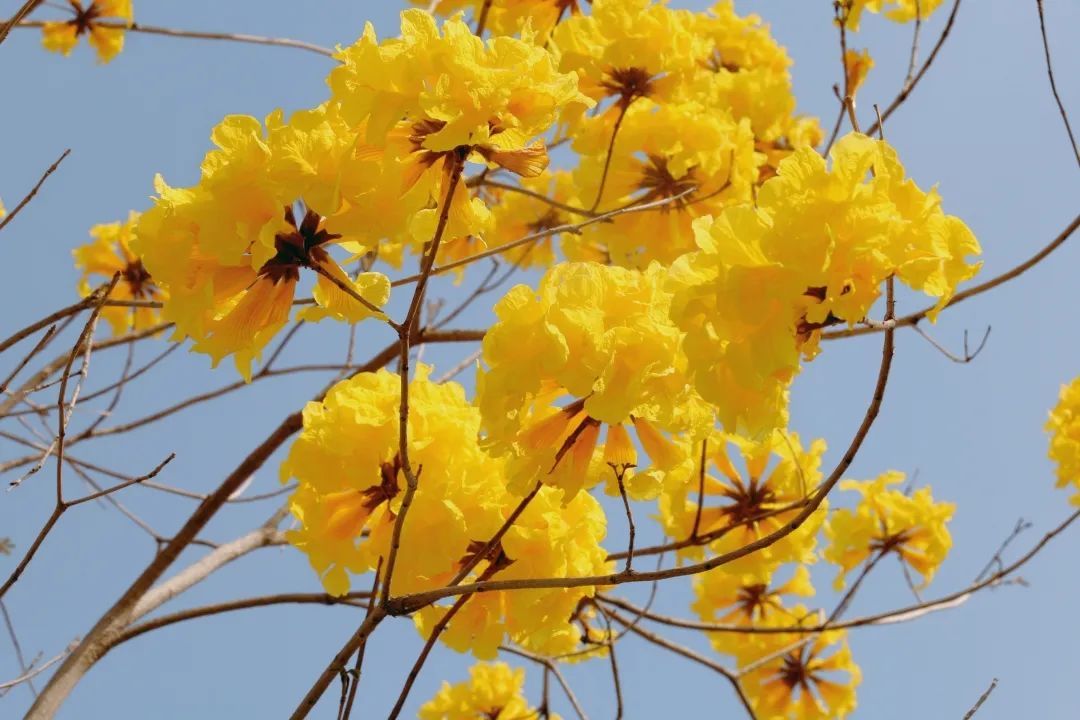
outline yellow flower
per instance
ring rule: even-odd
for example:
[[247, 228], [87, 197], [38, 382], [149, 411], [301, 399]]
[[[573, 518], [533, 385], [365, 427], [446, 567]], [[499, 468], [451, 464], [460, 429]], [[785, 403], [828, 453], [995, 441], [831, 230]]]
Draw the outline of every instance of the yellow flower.
[[[88, 6], [83, 7], [83, 0], [67, 0], [75, 16], [69, 21], [44, 22], [42, 40], [44, 47], [48, 50], [68, 55], [76, 45], [80, 35], [87, 34], [90, 45], [94, 48], [101, 63], [108, 63], [122, 50], [124, 42], [124, 32], [122, 25], [130, 26], [133, 22], [133, 13], [131, 0], [91, 0]], [[104, 24], [98, 21], [114, 18], [123, 21], [120, 26]]]
[[[281, 479], [297, 478], [298, 487], [289, 504], [302, 527], [289, 533], [289, 541], [306, 553], [328, 592], [339, 595], [349, 590], [349, 573], [359, 574], [375, 567], [379, 557], [387, 558], [393, 525], [405, 486], [399, 453], [398, 417], [400, 400], [400, 376], [382, 370], [359, 374], [334, 386], [322, 401], [309, 403], [304, 410], [304, 428], [281, 467]], [[477, 443], [479, 414], [466, 400], [462, 387], [454, 383], [436, 384], [428, 378], [429, 368], [421, 365], [410, 385], [409, 456], [413, 467], [423, 466], [422, 478], [405, 526], [392, 588], [396, 595], [440, 586], [451, 578], [475, 541], [484, 541], [496, 532], [513, 500], [498, 482], [502, 466], [482, 452]], [[437, 544], [426, 541], [436, 536]]]
[[951, 503], [934, 501], [929, 487], [921, 488], [910, 495], [888, 487], [904, 480], [904, 473], [889, 471], [872, 481], [859, 482], [848, 480], [840, 483], [840, 489], [857, 491], [862, 497], [855, 509], [838, 509], [825, 524], [825, 533], [830, 542], [824, 553], [825, 559], [840, 566], [841, 570], [834, 584], [838, 590], [844, 587], [846, 574], [867, 560], [888, 553], [896, 553], [901, 560], [923, 577], [922, 587], [928, 584], [951, 547], [952, 541], [946, 525], [953, 515], [956, 506]]
[[694, 248], [692, 223], [695, 218], [720, 211], [725, 205], [750, 201], [751, 186], [756, 180], [761, 157], [754, 152], [754, 138], [748, 121], [737, 122], [724, 110], [692, 102], [659, 105], [644, 98], [627, 108], [609, 158], [608, 150], [616, 118], [609, 113], [585, 120], [575, 134], [574, 148], [583, 157], [574, 175], [578, 194], [590, 208], [604, 186], [597, 210], [602, 212], [637, 203], [679, 198], [655, 210], [621, 215], [609, 222], [590, 225], [582, 234], [568, 238], [564, 244], [570, 259], [588, 259], [598, 251], [607, 255], [613, 264], [643, 269], [654, 260], [666, 265]]
[[7, 214], [7, 211], [3, 204], [2, 200], [0, 200], [0, 219], [4, 218]]
[[869, 72], [874, 66], [874, 62], [868, 50], [858, 51], [849, 48], [844, 54], [845, 81], [848, 94], [854, 98]]
[[[287, 124], [279, 110], [266, 119], [266, 131], [254, 117], [229, 115], [211, 134], [217, 148], [206, 155], [199, 184], [190, 189], [172, 189], [158, 177], [155, 205], [140, 218], [133, 246], [157, 282], [170, 293], [162, 315], [176, 323], [176, 338], [193, 337], [195, 350], [210, 355], [215, 365], [230, 353], [243, 377], [250, 378], [251, 364], [288, 319], [301, 268], [319, 272], [313, 293], [316, 304], [300, 312], [297, 318], [315, 321], [328, 317], [354, 323], [377, 314], [370, 308], [384, 305], [389, 295], [389, 280], [380, 273], [363, 273], [351, 279], [327, 250], [335, 244], [349, 243], [353, 252], [366, 248], [369, 238], [342, 234], [335, 223], [348, 197], [360, 196], [379, 176], [358, 177], [350, 172], [356, 137], [331, 106], [296, 113]], [[365, 299], [366, 305], [341, 289], [327, 274]]]
[[[497, 166], [524, 177], [538, 176], [548, 165], [547, 151], [539, 137], [549, 130], [561, 112], [571, 106], [589, 107], [590, 101], [578, 92], [575, 75], [557, 70], [551, 53], [533, 43], [508, 37], [496, 37], [485, 43], [458, 17], [444, 23], [441, 34], [432, 16], [418, 9], [402, 12], [401, 37], [379, 42], [370, 23], [357, 43], [337, 54], [342, 64], [328, 78], [333, 101], [352, 125], [362, 128], [362, 142], [373, 151], [384, 151], [388, 162], [402, 163], [399, 190], [406, 193], [420, 183], [422, 200], [407, 231], [419, 249], [432, 238], [452, 178], [466, 160]], [[462, 185], [453, 193], [444, 240], [446, 244], [470, 236], [482, 237], [492, 223], [487, 206]]]
[[[816, 635], [782, 634], [764, 635], [746, 645], [747, 652], [739, 659], [744, 668], [802, 640], [806, 642], [758, 666], [739, 679], [758, 717], [773, 720], [829, 720], [846, 717], [856, 706], [855, 688], [861, 681], [861, 671], [854, 662], [843, 631], [831, 631]], [[793, 611], [805, 615], [805, 609], [798, 607]], [[790, 624], [790, 620], [777, 620], [783, 624]]]
[[756, 15], [738, 16], [731, 0], [719, 0], [708, 13], [694, 14], [695, 32], [706, 40], [704, 52], [698, 56], [698, 70], [678, 91], [678, 97], [726, 110], [737, 120], [748, 119], [757, 141], [757, 149], [767, 156], [767, 164], [761, 168], [762, 179], [772, 176], [779, 161], [800, 147], [813, 147], [822, 141], [822, 134], [817, 119], [795, 115], [796, 105], [789, 68], [792, 63], [785, 49], [771, 35], [768, 26]]
[[[660, 520], [666, 534], [679, 541], [690, 538], [697, 524], [697, 537], [705, 539], [710, 550], [718, 555], [732, 551], [779, 530], [801, 510], [800, 504], [821, 481], [820, 463], [825, 450], [825, 442], [817, 439], [805, 450], [796, 434], [778, 430], [757, 441], [716, 431], [708, 437], [706, 447], [707, 463], [720, 472], [719, 477], [707, 472], [704, 479], [705, 502], [699, 513], [698, 504], [700, 442], [686, 452], [694, 457], [694, 462], [680, 467], [677, 478], [670, 479], [660, 497]], [[784, 562], [814, 563], [815, 536], [825, 518], [828, 504], [824, 503], [798, 529], [766, 548], [725, 566], [727, 572], [769, 574]], [[703, 554], [700, 544], [678, 551], [681, 557], [701, 558]], [[740, 470], [732, 459], [731, 450], [744, 468]]]
[[694, 589], [697, 600], [692, 607], [704, 621], [728, 624], [751, 625], [771, 618], [778, 613], [788, 614], [780, 598], [786, 595], [810, 597], [815, 593], [806, 565], [797, 565], [792, 576], [787, 582], [775, 587], [770, 586], [772, 573], [759, 572], [740, 574], [721, 567], [694, 577]]
[[862, 13], [865, 9], [874, 13], [884, 13], [887, 18], [895, 22], [904, 23], [912, 21], [917, 18], [925, 20], [942, 5], [944, 0], [842, 0], [848, 29], [858, 31]]
[[[168, 297], [167, 293], [157, 286], [140, 259], [130, 250], [133, 229], [139, 217], [139, 213], [131, 212], [127, 221], [93, 226], [89, 231], [94, 241], [76, 248], [73, 252], [76, 267], [82, 272], [79, 284], [80, 295], [88, 296], [94, 285], [110, 280], [115, 273], [121, 273], [120, 279], [110, 295], [110, 300], [165, 301]], [[147, 307], [131, 307], [109, 306], [102, 309], [101, 316], [109, 323], [114, 335], [122, 335], [128, 332], [152, 327], [160, 322], [160, 311]], [[93, 276], [97, 279], [90, 283]]]
[[786, 425], [787, 389], [800, 368], [800, 360], [815, 356], [822, 327], [841, 322], [856, 323], [867, 316], [889, 275], [939, 300], [931, 318], [949, 302], [958, 284], [974, 275], [980, 267], [966, 258], [979, 252], [979, 244], [963, 222], [942, 212], [936, 190], [925, 194], [906, 176], [894, 150], [885, 143], [853, 133], [838, 141], [831, 152], [831, 167], [811, 148], [797, 150], [780, 163], [778, 175], [762, 184], [755, 207], [729, 206], [717, 216], [700, 218], [693, 224], [699, 251], [681, 257], [672, 265], [673, 319], [686, 334], [684, 346], [696, 384], [705, 399], [715, 403], [725, 429], [755, 435]]
[[[582, 493], [565, 502], [563, 492], [555, 488], [543, 487], [502, 539], [500, 552], [492, 568], [489, 562], [480, 562], [473, 575], [478, 577], [490, 571], [500, 580], [589, 576], [609, 573], [614, 568], [601, 544], [606, 531], [606, 519], [602, 507], [590, 494]], [[471, 597], [449, 623], [441, 638], [448, 646], [460, 652], [471, 651], [477, 658], [490, 659], [496, 656], [499, 646], [507, 638], [531, 651], [550, 656], [572, 652], [580, 647], [584, 635], [575, 620], [583, 599], [594, 597], [595, 587], [573, 587], [484, 592]], [[448, 610], [449, 604], [425, 607], [416, 614], [415, 623], [425, 637]], [[517, 504], [517, 499], [507, 495], [506, 514]]]
[[[505, 663], [480, 663], [469, 668], [470, 680], [452, 685], [445, 681], [434, 698], [420, 708], [418, 717], [422, 720], [476, 720], [481, 717], [490, 720], [522, 720], [538, 716], [538, 711], [530, 707], [523, 694], [525, 678], [524, 669], [513, 669]], [[558, 715], [552, 713], [551, 720], [560, 720]]]
[[[625, 107], [639, 98], [663, 99], [681, 79], [695, 71], [697, 57], [704, 55], [704, 40], [693, 32], [693, 14], [684, 10], [674, 10], [650, 0], [594, 0], [590, 14], [574, 16], [560, 23], [552, 33], [552, 44], [563, 72], [577, 72], [582, 92], [597, 101], [616, 97], [616, 106]], [[573, 121], [580, 113], [568, 113], [567, 118]]]
[[683, 458], [662, 433], [692, 433], [710, 423], [709, 411], [686, 380], [684, 361], [678, 349], [680, 334], [668, 318], [669, 295], [663, 290], [664, 271], [655, 265], [642, 272], [587, 263], [562, 263], [545, 273], [536, 291], [522, 284], [511, 289], [494, 307], [498, 319], [485, 336], [482, 359], [486, 368], [479, 371], [477, 398], [492, 453], [511, 458], [508, 472], [514, 492], [525, 494], [538, 479], [565, 489], [569, 500], [585, 485], [601, 429], [632, 424], [656, 470], [666, 471]]
[[[1071, 485], [1080, 491], [1080, 377], [1061, 387], [1058, 403], [1050, 413], [1045, 428], [1050, 435], [1049, 458], [1056, 464], [1057, 478], [1057, 487], [1062, 488]], [[1080, 505], [1080, 492], [1072, 497], [1073, 504]]]

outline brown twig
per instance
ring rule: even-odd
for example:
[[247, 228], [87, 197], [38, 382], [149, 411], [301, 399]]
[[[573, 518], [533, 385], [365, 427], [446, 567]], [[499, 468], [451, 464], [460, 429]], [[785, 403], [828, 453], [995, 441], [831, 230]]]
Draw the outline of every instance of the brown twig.
[[603, 612], [638, 636], [654, 645], [663, 648], [716, 672], [729, 681], [748, 716], [754, 720], [756, 715], [748, 698], [743, 691], [738, 676], [734, 671], [691, 649], [673, 642], [661, 636], [634, 625], [628, 620], [613, 610], [604, 608]]
[[979, 355], [985, 346], [991, 331], [991, 326], [988, 325], [983, 337], [976, 349], [973, 351], [969, 351], [968, 338], [968, 333], [966, 329], [964, 332], [964, 351], [962, 356], [956, 355], [939, 343], [931, 336], [920, 328], [916, 322], [911, 327], [934, 348], [951, 361], [960, 364], [968, 364]]
[[[96, 20], [94, 27], [117, 29], [138, 33], [184, 38], [225, 41], [300, 49], [327, 57], [335, 57], [334, 50], [308, 42], [284, 38], [277, 38], [247, 34], [185, 30], [155, 26], [134, 22], [130, 23]], [[21, 28], [38, 28], [45, 24], [39, 21], [23, 21], [16, 25]]]
[[[925, 75], [935, 60], [946, 41], [954, 25], [962, 0], [955, 0], [942, 32], [928, 56], [910, 82], [906, 82], [897, 95], [886, 108], [881, 117], [882, 121], [888, 119], [908, 98]], [[866, 133], [871, 136], [878, 131], [881, 121], [877, 121]]]
[[26, 0], [23, 5], [19, 8], [11, 18], [0, 26], [0, 44], [6, 39], [12, 28], [16, 26], [45, 0]]
[[[350, 673], [351, 681], [346, 703], [341, 710], [339, 720], [348, 720], [354, 703], [360, 679], [365, 652], [366, 644], [362, 644], [358, 650], [353, 669]], [[368, 597], [372, 599], [377, 597], [384, 557], [380, 556], [375, 569], [372, 585]], [[373, 600], [366, 605], [365, 621], [370, 615], [374, 604]]]
[[233, 600], [196, 607], [160, 616], [131, 626], [121, 634], [113, 644], [113, 648], [129, 640], [157, 629], [188, 620], [247, 609], [284, 604], [319, 604], [329, 606], [338, 605], [367, 607], [367, 603], [356, 602], [369, 597], [367, 593], [360, 592], [338, 597], [324, 593], [284, 593]]
[[967, 711], [963, 717], [963, 720], [970, 720], [978, 711], [987, 700], [998, 684], [998, 679], [994, 678], [989, 686], [978, 699], [974, 706]]
[[1065, 108], [1058, 91], [1052, 66], [1051, 57], [1045, 22], [1043, 0], [1036, 0], [1041, 34], [1046, 62], [1046, 67], [1051, 89], [1078, 164], [1080, 166], [1080, 148], [1075, 137]]
[[621, 125], [632, 102], [635, 98], [624, 96], [618, 101], [618, 112], [608, 146], [596, 196], [589, 210], [591, 214], [596, 211], [602, 200], [614, 152], [615, 145]]
[[[30, 191], [7, 216], [0, 220], [0, 230], [3, 230], [14, 218], [36, 195], [44, 183], [70, 153], [71, 149], [66, 149], [52, 165], [50, 165]], [[6, 28], [0, 31], [0, 43], [6, 35]]]
[[[575, 224], [565, 224], [531, 233], [518, 239], [462, 259], [444, 264], [433, 268], [429, 275], [440, 275], [450, 270], [470, 264], [482, 259], [499, 255], [509, 250], [544, 238], [563, 233], [575, 233], [595, 223], [606, 222], [620, 215], [650, 211], [673, 203], [694, 192], [697, 188], [692, 186], [679, 194], [640, 204], [634, 204], [601, 213]], [[393, 281], [390, 286], [397, 287], [417, 282], [422, 275], [412, 275]]]

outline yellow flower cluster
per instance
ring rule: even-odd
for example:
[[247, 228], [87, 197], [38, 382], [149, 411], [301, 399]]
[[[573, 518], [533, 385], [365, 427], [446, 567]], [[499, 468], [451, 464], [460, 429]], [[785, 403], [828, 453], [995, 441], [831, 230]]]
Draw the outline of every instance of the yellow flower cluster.
[[[539, 716], [538, 711], [530, 707], [523, 694], [525, 678], [524, 669], [513, 669], [505, 663], [480, 663], [469, 668], [469, 681], [452, 685], [444, 681], [436, 696], [419, 708], [419, 720], [474, 720], [481, 718], [492, 720], [522, 720]], [[549, 714], [550, 720], [561, 720], [557, 714]]]
[[[357, 43], [337, 54], [342, 66], [331, 72], [328, 80], [334, 101], [350, 125], [360, 128], [361, 151], [380, 162], [383, 179], [397, 189], [395, 211], [410, 218], [392, 238], [420, 250], [434, 235], [442, 206], [450, 192], [449, 219], [442, 242], [448, 254], [455, 254], [454, 242], [483, 247], [472, 238], [481, 238], [492, 226], [492, 217], [484, 201], [456, 183], [465, 160], [490, 164], [524, 177], [538, 176], [549, 163], [544, 143], [538, 140], [569, 107], [587, 108], [592, 103], [578, 92], [575, 75], [558, 71], [550, 53], [533, 43], [500, 35], [485, 43], [458, 17], [444, 23], [441, 34], [432, 16], [418, 9], [403, 12], [401, 37], [379, 42], [370, 23]], [[369, 214], [360, 211], [356, 219], [361, 227]]]
[[[287, 538], [305, 553], [329, 593], [342, 596], [350, 587], [349, 575], [367, 572], [388, 556], [392, 533], [404, 490], [398, 430], [400, 378], [383, 369], [375, 373], [362, 373], [333, 387], [322, 402], [309, 403], [304, 411], [304, 428], [280, 469], [283, 482], [294, 477], [299, 483], [289, 505], [300, 524]], [[428, 368], [421, 365], [410, 385], [409, 452], [411, 464], [424, 470], [404, 527], [391, 590], [397, 595], [442, 587], [485, 546], [520, 500], [505, 489], [502, 463], [482, 451], [477, 442], [480, 417], [457, 383], [436, 384], [428, 378]], [[601, 543], [606, 531], [605, 515], [596, 500], [584, 493], [565, 505], [560, 490], [545, 488], [526, 508], [491, 556], [479, 562], [473, 575], [501, 579], [587, 576], [609, 571]], [[574, 648], [580, 637], [571, 617], [582, 598], [593, 595], [593, 587], [484, 594], [471, 598], [442, 636], [446, 643], [461, 651], [471, 648], [480, 657], [492, 657], [507, 634], [520, 644], [538, 650]], [[418, 627], [426, 634], [446, 609], [432, 606], [417, 615]]]
[[536, 291], [522, 284], [511, 289], [494, 307], [498, 319], [485, 336], [482, 359], [485, 366], [478, 374], [477, 402], [482, 413], [488, 446], [494, 454], [511, 457], [508, 472], [512, 489], [524, 495], [538, 479], [566, 490], [568, 500], [586, 485], [602, 428], [607, 427], [603, 461], [621, 472], [640, 464], [626, 428], [632, 426], [655, 471], [668, 471], [684, 460], [679, 450], [663, 433], [695, 433], [708, 425], [711, 413], [689, 385], [679, 346], [680, 334], [668, 317], [669, 294], [663, 290], [665, 272], [655, 265], [642, 272], [585, 262], [558, 264], [543, 276]]
[[934, 501], [929, 487], [920, 488], [910, 495], [889, 487], [904, 482], [904, 473], [889, 471], [872, 481], [859, 482], [847, 480], [840, 483], [840, 490], [854, 490], [862, 496], [855, 509], [841, 508], [831, 515], [823, 530], [830, 542], [824, 553], [824, 559], [840, 566], [841, 570], [835, 582], [836, 589], [844, 588], [847, 573], [874, 557], [895, 553], [904, 564], [920, 574], [923, 586], [929, 583], [951, 547], [952, 541], [946, 525], [955, 511], [955, 504]]
[[705, 399], [715, 404], [724, 429], [756, 435], [786, 425], [788, 387], [800, 368], [800, 360], [816, 355], [821, 328], [838, 322], [855, 323], [866, 317], [889, 275], [938, 300], [936, 311], [948, 303], [959, 283], [973, 275], [979, 267], [965, 258], [980, 251], [978, 242], [960, 219], [943, 214], [936, 191], [923, 192], [907, 177], [894, 150], [884, 142], [853, 133], [838, 141], [830, 154], [831, 166], [812, 149], [800, 149], [780, 163], [778, 176], [762, 184], [755, 207], [735, 206], [693, 224], [699, 251], [682, 256], [672, 265], [673, 319], [686, 334], [683, 344], [697, 388]]
[[[362, 273], [350, 278], [327, 251], [334, 245], [349, 240], [328, 217], [341, 211], [346, 194], [364, 194], [377, 180], [352, 164], [354, 153], [350, 132], [332, 105], [296, 113], [287, 123], [279, 110], [267, 116], [265, 127], [251, 116], [229, 116], [213, 130], [212, 139], [217, 148], [205, 156], [200, 183], [189, 189], [172, 189], [159, 177], [156, 181], [157, 196], [154, 206], [139, 219], [132, 246], [156, 281], [170, 294], [162, 312], [165, 319], [176, 323], [176, 338], [193, 337], [195, 351], [209, 354], [215, 364], [230, 353], [243, 377], [250, 378], [252, 362], [288, 320], [301, 268], [319, 273], [313, 295], [317, 304], [298, 313], [298, 318], [315, 321], [328, 317], [354, 323], [374, 314], [389, 299], [389, 280], [380, 273]], [[352, 296], [363, 296], [367, 305]]]
[[[139, 217], [138, 213], [130, 212], [127, 221], [93, 226], [89, 231], [94, 240], [73, 250], [76, 268], [82, 271], [78, 291], [85, 297], [91, 293], [95, 285], [108, 281], [118, 272], [121, 276], [108, 299], [118, 301], [166, 301], [168, 294], [157, 286], [140, 259], [130, 249], [133, 229]], [[105, 306], [100, 314], [109, 324], [115, 336], [151, 327], [160, 323], [160, 311], [150, 307]]]
[[87, 35], [89, 44], [93, 47], [100, 63], [108, 63], [124, 48], [124, 25], [130, 25], [133, 21], [132, 0], [91, 0], [85, 8], [82, 0], [68, 0], [73, 16], [70, 20], [44, 22], [43, 27], [42, 43], [47, 50], [69, 55], [77, 43], [80, 35]]
[[775, 163], [795, 148], [814, 144], [821, 139], [816, 122], [795, 117], [788, 57], [755, 16], [736, 16], [731, 2], [720, 2], [707, 14], [674, 9], [646, 0], [597, 0], [591, 13], [566, 20], [555, 29], [552, 43], [562, 69], [578, 73], [583, 92], [604, 105], [605, 111], [589, 118], [567, 117], [580, 164], [574, 176], [578, 196], [591, 210], [608, 211], [638, 203], [669, 201], [658, 211], [618, 216], [613, 223], [592, 226], [566, 249], [570, 259], [602, 258], [619, 265], [644, 269], [653, 259], [668, 264], [693, 248], [692, 220], [750, 200], [752, 186], [772, 174]]
[[1072, 485], [1078, 492], [1072, 498], [1073, 504], [1080, 505], [1080, 377], [1061, 387], [1058, 403], [1050, 413], [1045, 429], [1050, 435], [1049, 457], [1056, 465], [1057, 487], [1062, 488]]

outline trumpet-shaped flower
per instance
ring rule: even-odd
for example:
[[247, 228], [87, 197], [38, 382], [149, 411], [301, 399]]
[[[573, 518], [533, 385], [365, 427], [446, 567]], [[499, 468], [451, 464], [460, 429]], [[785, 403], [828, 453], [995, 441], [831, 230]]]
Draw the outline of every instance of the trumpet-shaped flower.
[[831, 151], [831, 168], [814, 150], [800, 149], [780, 163], [778, 176], [762, 184], [755, 207], [731, 206], [714, 218], [700, 218], [694, 224], [699, 251], [679, 258], [672, 266], [673, 318], [686, 335], [684, 346], [699, 392], [716, 406], [725, 429], [755, 435], [786, 424], [788, 386], [800, 368], [800, 360], [816, 355], [821, 328], [838, 322], [854, 324], [866, 317], [889, 275], [939, 301], [930, 318], [949, 302], [958, 284], [979, 270], [967, 257], [979, 252], [979, 244], [961, 219], [943, 214], [936, 190], [925, 194], [906, 176], [894, 150], [885, 143], [855, 133], [840, 140]]
[[[469, 669], [469, 681], [452, 685], [445, 680], [437, 694], [420, 708], [418, 716], [421, 720], [476, 720], [481, 717], [490, 720], [519, 720], [538, 716], [538, 711], [530, 707], [524, 696], [525, 673], [523, 669], [513, 669], [505, 663], [479, 663]], [[559, 720], [559, 715], [551, 714], [552, 720]]]
[[132, 245], [158, 283], [169, 292], [162, 316], [176, 323], [176, 338], [193, 337], [195, 350], [210, 355], [215, 365], [230, 353], [243, 377], [250, 378], [251, 364], [288, 319], [302, 268], [319, 273], [313, 293], [315, 304], [299, 313], [298, 318], [317, 321], [327, 316], [350, 323], [381, 314], [376, 309], [389, 299], [389, 279], [378, 273], [363, 273], [350, 279], [327, 250], [340, 242], [363, 248], [363, 239], [337, 233], [335, 215], [343, 208], [343, 195], [364, 194], [360, 185], [378, 181], [377, 177], [357, 177], [349, 172], [356, 136], [341, 120], [332, 106], [298, 113], [287, 124], [279, 111], [266, 119], [266, 131], [254, 117], [229, 116], [211, 134], [217, 148], [205, 156], [200, 183], [189, 189], [172, 189], [158, 177], [155, 205], [140, 218]]
[[859, 482], [847, 480], [840, 483], [840, 490], [855, 490], [862, 496], [855, 509], [841, 508], [831, 515], [825, 526], [825, 533], [830, 542], [824, 553], [825, 559], [840, 566], [840, 572], [835, 582], [837, 589], [844, 588], [846, 574], [867, 560], [894, 552], [905, 565], [919, 573], [923, 580], [922, 586], [927, 586], [953, 544], [947, 526], [956, 508], [952, 503], [934, 501], [929, 487], [921, 488], [910, 495], [889, 487], [903, 481], [904, 473], [889, 471], [872, 481]]
[[[108, 63], [122, 50], [124, 43], [124, 25], [131, 26], [133, 19], [132, 0], [93, 0], [84, 8], [82, 0], [67, 0], [75, 17], [66, 21], [50, 21], [43, 24], [42, 41], [45, 49], [68, 56], [77, 43], [80, 35], [87, 35], [89, 44], [95, 49], [100, 63]], [[122, 21], [118, 24], [109, 24], [111, 18], [113, 23]]]
[[1080, 505], [1080, 377], [1061, 387], [1058, 403], [1050, 413], [1045, 428], [1050, 435], [1049, 458], [1056, 464], [1057, 487], [1062, 488], [1072, 485], [1079, 492], [1071, 498], [1074, 504]]
[[[830, 720], [847, 717], [856, 707], [855, 689], [861, 681], [861, 672], [853, 659], [843, 631], [830, 631], [814, 635], [805, 635], [780, 633], [763, 636], [747, 643], [739, 659], [741, 667], [752, 668], [740, 677], [742, 688], [754, 709], [756, 717], [789, 720]], [[793, 612], [806, 616], [806, 610], [798, 606]], [[783, 650], [801, 640], [805, 641], [792, 650]], [[788, 625], [790, 620], [779, 619], [776, 623]]]
[[709, 413], [686, 379], [684, 361], [678, 349], [680, 334], [668, 318], [669, 297], [663, 289], [664, 271], [656, 265], [643, 272], [586, 263], [563, 263], [546, 272], [536, 291], [522, 284], [511, 289], [495, 306], [497, 321], [485, 336], [477, 396], [491, 452], [511, 458], [508, 471], [512, 488], [523, 495], [538, 480], [564, 488], [569, 501], [590, 477], [589, 471], [602, 428], [620, 427], [633, 428], [654, 468], [666, 472], [684, 459], [664, 433], [694, 433], [709, 422]]
[[[127, 221], [93, 226], [89, 232], [94, 241], [76, 248], [73, 252], [76, 267], [82, 272], [79, 284], [80, 295], [87, 296], [92, 290], [91, 278], [96, 278], [95, 284], [111, 279], [114, 274], [120, 273], [119, 281], [110, 294], [110, 300], [127, 301], [167, 301], [167, 293], [157, 286], [139, 258], [130, 249], [133, 229], [139, 217], [139, 213], [131, 212]], [[105, 306], [100, 314], [109, 324], [115, 336], [151, 327], [160, 323], [160, 311], [150, 307], [135, 307]]]
[[[473, 576], [506, 580], [542, 578], [582, 577], [609, 573], [613, 567], [600, 543], [606, 533], [606, 519], [600, 504], [588, 493], [577, 494], [572, 500], [564, 501], [563, 492], [553, 487], [542, 487], [504, 536], [496, 559], [482, 561], [476, 568]], [[567, 588], [522, 589], [510, 591], [490, 591], [471, 596], [448, 624], [440, 638], [450, 647], [461, 652], [470, 651], [478, 658], [489, 659], [496, 657], [499, 645], [508, 639], [534, 652], [551, 657], [579, 649], [583, 637], [582, 630], [574, 621], [582, 600], [596, 594], [593, 586]], [[420, 610], [414, 618], [420, 631], [425, 637], [449, 609], [449, 605], [434, 605]]]
[[[803, 502], [821, 480], [820, 463], [825, 450], [825, 441], [818, 439], [804, 449], [797, 434], [776, 430], [758, 441], [715, 431], [706, 440], [706, 469], [702, 469], [697, 461], [700, 454], [700, 442], [695, 446], [694, 463], [679, 468], [679, 480], [669, 481], [660, 497], [660, 520], [667, 535], [678, 540], [694, 537], [701, 539], [701, 543], [678, 551], [682, 557], [702, 558], [704, 544], [715, 554], [730, 552], [779, 530], [800, 512]], [[815, 536], [825, 518], [828, 503], [823, 503], [800, 527], [766, 548], [724, 566], [729, 572], [768, 574], [785, 562], [813, 563], [815, 559]], [[700, 508], [698, 502], [699, 486], [704, 497]], [[709, 471], [711, 467], [720, 472], [718, 476]]]
[[[784, 597], [812, 597], [815, 593], [807, 566], [797, 564], [789, 580], [780, 584], [773, 584], [773, 573], [761, 569], [748, 573], [736, 573], [723, 566], [694, 577], [695, 601], [691, 608], [706, 622], [714, 622], [731, 626], [759, 626], [765, 623], [774, 626], [786, 623], [795, 626], [804, 620], [784, 605]], [[754, 640], [742, 633], [732, 632], [709, 632], [710, 642], [718, 652], [737, 655], [744, 652], [746, 642]]]
[[858, 51], [849, 48], [844, 55], [845, 79], [845, 86], [849, 95], [854, 98], [869, 72], [874, 66], [874, 62], [868, 50]]

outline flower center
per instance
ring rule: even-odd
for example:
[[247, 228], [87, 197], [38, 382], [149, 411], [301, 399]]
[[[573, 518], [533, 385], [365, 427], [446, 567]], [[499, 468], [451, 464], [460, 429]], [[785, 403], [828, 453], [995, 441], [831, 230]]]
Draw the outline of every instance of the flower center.
[[722, 513], [728, 517], [731, 524], [736, 525], [745, 523], [754, 525], [768, 505], [774, 504], [776, 497], [774, 491], [769, 487], [767, 482], [761, 482], [756, 478], [751, 478], [749, 483], [745, 484], [739, 479], [732, 480], [732, 486], [724, 489], [723, 494], [733, 503], [721, 509]]
[[[638, 202], [648, 202], [659, 199], [676, 197], [697, 186], [694, 178], [695, 168], [691, 167], [683, 177], [676, 179], [669, 169], [667, 159], [660, 156], [650, 155], [648, 165], [643, 168], [638, 187], [646, 191], [645, 195]], [[662, 211], [667, 212], [673, 204], [678, 210], [685, 207], [687, 198], [683, 197], [674, 203], [663, 206]]]
[[266, 262], [258, 274], [268, 276], [275, 284], [281, 280], [297, 280], [299, 276], [299, 268], [325, 262], [330, 258], [321, 246], [342, 237], [320, 228], [322, 218], [312, 210], [306, 209], [304, 217], [298, 226], [292, 207], [285, 207], [284, 217], [287, 223], [292, 227], [291, 231], [280, 232], [275, 235], [275, 256]]
[[92, 2], [87, 8], [83, 8], [80, 0], [69, 0], [70, 4], [75, 12], [75, 17], [69, 23], [75, 27], [77, 37], [89, 31], [92, 25], [93, 21], [101, 16], [101, 9], [97, 6], [96, 2]]
[[608, 71], [607, 77], [600, 83], [609, 96], [618, 96], [621, 104], [625, 106], [637, 98], [649, 96], [655, 90], [654, 83], [658, 76], [653, 75], [644, 68], [636, 67], [629, 68], [613, 68]]
[[137, 258], [128, 263], [121, 272], [123, 279], [128, 286], [133, 297], [137, 298], [152, 297], [158, 293], [158, 289], [152, 281], [150, 274], [145, 268], [141, 259]]

